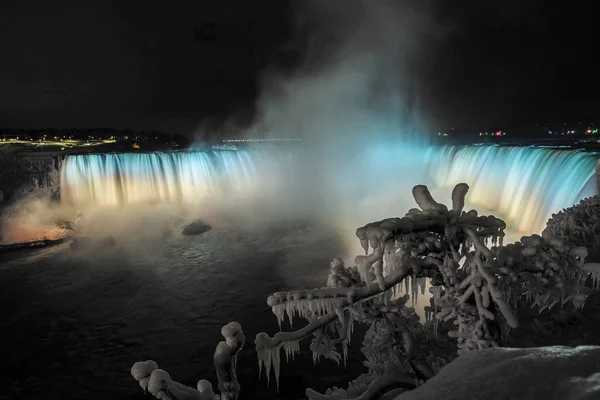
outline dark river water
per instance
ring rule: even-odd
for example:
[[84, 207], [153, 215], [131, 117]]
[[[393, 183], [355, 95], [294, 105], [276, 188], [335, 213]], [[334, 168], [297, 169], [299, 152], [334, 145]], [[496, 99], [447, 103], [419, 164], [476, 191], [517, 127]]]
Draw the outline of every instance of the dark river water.
[[338, 368], [333, 362], [325, 361], [313, 367], [310, 352], [306, 350], [296, 361], [281, 364], [281, 389], [277, 394], [273, 380], [269, 388], [265, 378], [258, 379], [258, 367], [253, 341], [258, 332], [265, 331], [271, 334], [278, 330], [276, 319], [266, 303], [267, 295], [280, 290], [324, 286], [331, 258], [343, 252], [342, 245], [333, 232], [311, 224], [297, 224], [259, 229], [215, 229], [201, 236], [186, 237], [175, 235], [167, 239], [143, 241], [133, 246], [111, 248], [95, 247], [74, 250], [67, 245], [0, 256], [0, 365], [4, 372], [0, 374], [0, 399], [147, 399], [128, 371], [135, 361], [153, 359], [176, 380], [192, 386], [200, 379], [208, 379], [217, 387], [211, 357], [220, 338], [220, 327], [232, 320], [242, 324], [247, 339], [238, 364], [243, 398], [301, 399], [306, 386], [321, 390], [336, 385], [340, 386], [359, 373], [362, 361], [359, 350], [361, 337], [357, 336], [351, 349], [351, 361], [346, 369]]

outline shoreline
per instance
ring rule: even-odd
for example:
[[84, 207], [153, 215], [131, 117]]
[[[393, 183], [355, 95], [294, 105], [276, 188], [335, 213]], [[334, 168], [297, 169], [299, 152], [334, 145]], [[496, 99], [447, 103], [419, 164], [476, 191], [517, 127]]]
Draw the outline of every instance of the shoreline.
[[4, 244], [0, 243], [0, 253], [5, 253], [7, 252], [25, 249], [34, 249], [52, 246], [67, 242], [67, 241], [71, 240], [73, 235], [69, 235], [56, 239], [45, 239], [27, 242], [15, 243], [10, 243]]

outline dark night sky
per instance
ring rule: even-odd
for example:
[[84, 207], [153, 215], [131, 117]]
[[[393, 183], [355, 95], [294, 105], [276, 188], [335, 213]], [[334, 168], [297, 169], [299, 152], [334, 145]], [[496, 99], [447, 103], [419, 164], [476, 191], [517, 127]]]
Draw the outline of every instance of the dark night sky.
[[[249, 113], [259, 90], [259, 77], [266, 68], [287, 69], [301, 58], [303, 41], [292, 35], [293, 8], [286, 0], [242, 1], [220, 1], [184, 0], [164, 2], [145, 0], [112, 1], [6, 0], [0, 2], [0, 127], [108, 127], [158, 130], [191, 133], [201, 120], [210, 117], [216, 121]], [[475, 0], [437, 0], [431, 8], [431, 19], [442, 28], [444, 34], [419, 43], [426, 53], [418, 67], [422, 83], [419, 98], [433, 124], [455, 124], [460, 127], [479, 127], [491, 125], [513, 125], [551, 118], [565, 119], [594, 118], [600, 108], [596, 48], [598, 27], [593, 11], [594, 2], [555, 2], [533, 0], [492, 2]]]
[[[597, 64], [598, 54], [599, 21], [592, 7], [592, 3], [580, 1], [565, 2], [528, 0], [518, 1], [486, 2], [470, 1], [449, 1], [446, 5], [457, 4], [455, 11], [448, 10], [447, 18], [454, 21], [460, 27], [448, 37], [438, 56], [439, 64], [435, 74], [436, 92], [456, 99], [456, 115], [462, 114], [472, 121], [507, 123], [531, 122], [537, 120], [563, 119], [572, 120], [598, 117], [600, 109], [600, 89]], [[440, 108], [446, 117], [453, 108], [452, 103]], [[448, 75], [443, 76], [444, 69]]]

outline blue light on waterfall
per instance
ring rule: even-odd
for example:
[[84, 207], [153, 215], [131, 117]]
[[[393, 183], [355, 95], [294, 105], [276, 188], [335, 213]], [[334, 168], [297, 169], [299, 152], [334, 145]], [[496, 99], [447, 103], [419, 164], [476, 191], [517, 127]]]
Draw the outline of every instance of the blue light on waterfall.
[[[467, 200], [469, 206], [504, 219], [510, 229], [528, 234], [541, 231], [551, 214], [574, 204], [582, 198], [594, 194], [592, 182], [598, 155], [580, 150], [551, 147], [522, 147], [490, 145], [454, 146], [432, 146], [425, 143], [391, 142], [371, 143], [359, 149], [341, 150], [329, 159], [308, 161], [310, 174], [299, 174], [296, 182], [292, 176], [294, 170], [308, 163], [302, 159], [297, 165], [295, 152], [291, 158], [283, 154], [250, 150], [226, 151], [228, 150], [74, 155], [67, 156], [61, 171], [61, 200], [75, 204], [119, 205], [153, 202], [194, 203], [205, 198], [239, 194], [244, 197], [266, 192], [282, 181], [307, 195], [321, 195], [335, 202], [337, 209], [346, 207], [354, 212], [367, 204], [383, 214], [375, 217], [387, 218], [389, 213], [405, 212], [404, 208], [399, 208], [397, 196], [406, 196], [414, 184], [427, 184], [433, 191], [451, 188], [457, 183], [466, 182], [471, 187]], [[387, 198], [378, 197], [378, 191], [388, 192]], [[320, 182], [311, 186], [305, 176]], [[362, 196], [364, 201], [360, 203], [352, 202]], [[280, 194], [273, 188], [274, 195]]]
[[594, 175], [597, 156], [584, 150], [540, 147], [484, 146], [448, 146], [441, 149], [436, 161], [432, 165], [431, 174], [437, 186], [451, 186], [461, 182], [467, 182], [471, 188], [466, 199], [470, 205], [494, 214], [506, 221], [508, 227], [523, 233], [540, 233], [551, 214], [574, 204], [584, 197], [592, 195], [593, 185], [587, 185]]

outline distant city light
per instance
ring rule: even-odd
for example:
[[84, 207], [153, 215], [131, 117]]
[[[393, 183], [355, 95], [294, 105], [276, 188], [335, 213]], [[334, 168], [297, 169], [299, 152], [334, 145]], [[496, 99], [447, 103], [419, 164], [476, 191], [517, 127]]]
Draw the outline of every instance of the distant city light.
[[224, 139], [223, 141], [224, 143], [249, 142], [267, 142], [288, 141], [299, 141], [302, 139], [300, 138], [273, 138], [269, 139]]

